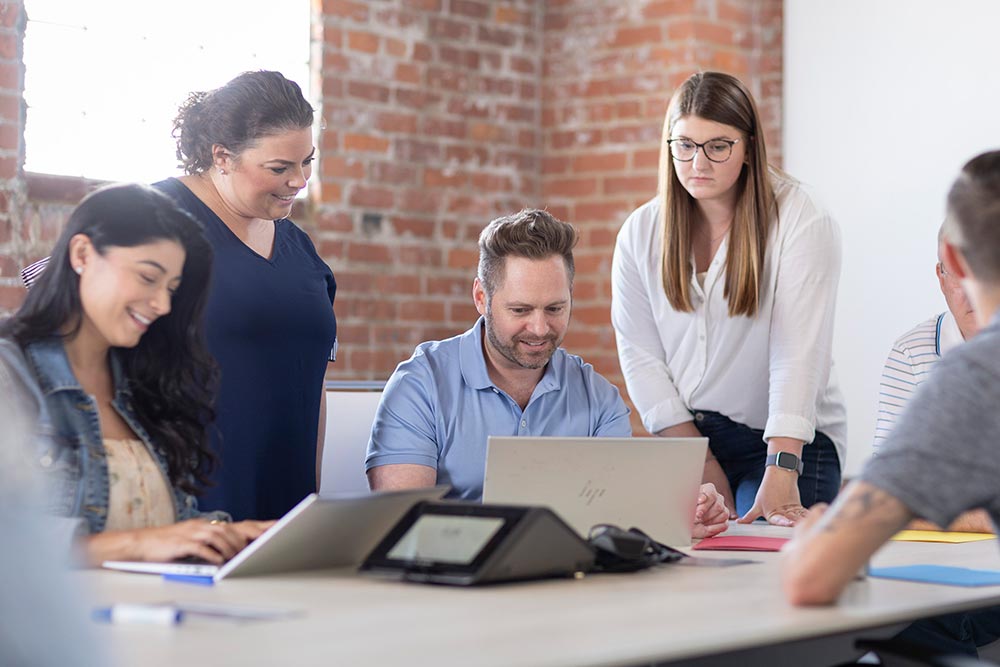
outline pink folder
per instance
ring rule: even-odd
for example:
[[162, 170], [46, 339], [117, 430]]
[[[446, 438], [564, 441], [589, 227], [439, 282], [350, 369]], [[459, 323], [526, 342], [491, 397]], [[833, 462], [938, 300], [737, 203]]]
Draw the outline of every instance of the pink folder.
[[721, 536], [703, 539], [691, 548], [695, 550], [720, 550], [743, 551], [765, 551], [774, 552], [779, 551], [784, 544], [789, 541], [788, 538], [749, 536]]

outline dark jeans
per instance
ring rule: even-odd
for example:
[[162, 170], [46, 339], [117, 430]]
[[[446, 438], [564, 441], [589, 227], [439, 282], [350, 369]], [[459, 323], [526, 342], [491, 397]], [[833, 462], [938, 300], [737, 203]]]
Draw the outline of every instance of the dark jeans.
[[[725, 472], [734, 495], [737, 515], [743, 516], [752, 507], [764, 473], [767, 446], [763, 439], [763, 431], [740, 424], [716, 412], [694, 410], [693, 414], [695, 425], [702, 434], [709, 438], [709, 447]], [[841, 482], [841, 469], [838, 455], [832, 442], [825, 434], [816, 431], [813, 443], [805, 445], [802, 452], [803, 472], [797, 479], [802, 505], [807, 508], [818, 502], [831, 502], [839, 490]]]
[[1000, 606], [964, 613], [949, 614], [921, 620], [912, 624], [899, 633], [896, 638], [923, 645], [936, 652], [943, 655], [962, 654], [978, 657], [977, 648], [991, 643], [1000, 638]]

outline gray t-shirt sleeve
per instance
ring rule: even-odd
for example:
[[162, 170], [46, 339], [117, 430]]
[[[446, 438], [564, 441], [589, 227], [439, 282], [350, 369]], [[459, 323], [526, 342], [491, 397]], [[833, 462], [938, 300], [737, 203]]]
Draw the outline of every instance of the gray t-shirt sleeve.
[[869, 461], [859, 478], [893, 495], [918, 516], [947, 527], [962, 511], [981, 507], [987, 509], [995, 521], [1000, 517], [1000, 458], [997, 454], [997, 441], [1000, 436], [1000, 369], [994, 335], [991, 342], [975, 340], [953, 351], [939, 362], [932, 376], [917, 390], [876, 458]]

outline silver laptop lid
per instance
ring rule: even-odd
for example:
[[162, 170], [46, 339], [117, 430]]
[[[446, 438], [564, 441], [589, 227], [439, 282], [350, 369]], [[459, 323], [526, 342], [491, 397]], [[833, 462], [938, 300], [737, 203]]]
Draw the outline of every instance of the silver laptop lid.
[[667, 545], [684, 546], [691, 544], [691, 532], [707, 447], [708, 438], [602, 438], [502, 437], [490, 436], [488, 442], [483, 501], [500, 504], [527, 504], [548, 506], [585, 537], [593, 525], [604, 523], [616, 524], [623, 528], [638, 527]]
[[418, 501], [439, 499], [449, 490], [447, 486], [426, 488], [332, 497], [308, 496], [269, 529], [222, 567], [215, 576], [216, 581], [226, 577], [249, 576], [294, 571], [358, 566], [388, 531]]
[[438, 500], [451, 489], [446, 485], [426, 488], [322, 497], [314, 493], [307, 496], [266, 531], [223, 566], [176, 562], [105, 561], [102, 566], [106, 568], [134, 572], [213, 578], [217, 581], [227, 577], [262, 575], [304, 570], [357, 567], [388, 531], [416, 503], [425, 500]]

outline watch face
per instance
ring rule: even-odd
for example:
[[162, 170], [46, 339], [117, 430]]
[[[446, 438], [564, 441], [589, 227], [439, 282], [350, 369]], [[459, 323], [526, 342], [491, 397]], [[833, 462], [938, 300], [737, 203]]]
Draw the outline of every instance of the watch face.
[[791, 470], [797, 470], [799, 461], [798, 457], [791, 453], [787, 452], [778, 452], [775, 463], [779, 467]]

